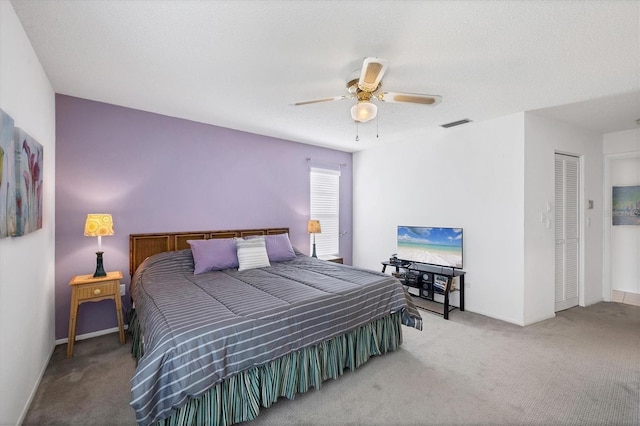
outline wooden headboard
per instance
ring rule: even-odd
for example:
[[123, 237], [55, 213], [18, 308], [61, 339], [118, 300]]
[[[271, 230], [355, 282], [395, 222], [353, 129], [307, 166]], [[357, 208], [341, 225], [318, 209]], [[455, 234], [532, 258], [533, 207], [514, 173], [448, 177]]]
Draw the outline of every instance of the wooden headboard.
[[228, 230], [218, 231], [173, 232], [161, 233], [130, 234], [130, 274], [133, 275], [139, 265], [148, 257], [155, 254], [170, 251], [180, 250], [190, 248], [187, 240], [222, 238], [244, 237], [254, 235], [269, 235], [280, 234], [289, 232], [289, 228], [263, 228], [259, 229]]

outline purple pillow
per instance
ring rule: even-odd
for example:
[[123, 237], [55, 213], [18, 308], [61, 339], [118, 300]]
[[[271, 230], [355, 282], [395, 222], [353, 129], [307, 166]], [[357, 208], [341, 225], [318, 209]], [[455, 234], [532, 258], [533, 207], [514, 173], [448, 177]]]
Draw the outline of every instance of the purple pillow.
[[234, 238], [227, 238], [223, 239], [191, 240], [186, 241], [190, 244], [194, 262], [194, 275], [200, 274], [209, 271], [213, 271], [234, 268], [239, 266], [236, 249], [236, 244]]
[[[296, 258], [296, 254], [290, 242], [288, 233], [282, 233], [284, 234], [264, 235], [267, 253], [270, 262], [275, 262], [292, 260]], [[259, 237], [258, 235], [246, 236], [245, 239], [249, 239]]]
[[284, 234], [266, 235], [265, 237], [267, 253], [270, 261], [275, 262], [292, 260], [296, 258], [296, 255], [290, 242], [288, 233], [282, 233]]

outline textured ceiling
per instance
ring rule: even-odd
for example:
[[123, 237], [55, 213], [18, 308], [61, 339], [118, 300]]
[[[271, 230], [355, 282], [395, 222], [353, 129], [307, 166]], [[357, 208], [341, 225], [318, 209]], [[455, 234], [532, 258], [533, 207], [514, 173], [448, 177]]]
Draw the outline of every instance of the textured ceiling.
[[[42, 63], [55, 92], [285, 139], [350, 151], [407, 140], [425, 139], [434, 132], [447, 132], [438, 125], [465, 118], [481, 121], [532, 109], [603, 133], [634, 128], [640, 115], [640, 2], [634, 1], [468, 1], [401, 2], [397, 1], [69, 1], [11, 0], [14, 7]], [[383, 80], [385, 90], [443, 95], [443, 102], [437, 106], [379, 103], [378, 119], [357, 126], [348, 113], [354, 101], [346, 100], [293, 107], [292, 102], [346, 94], [345, 83], [367, 55], [388, 59], [390, 67]]]

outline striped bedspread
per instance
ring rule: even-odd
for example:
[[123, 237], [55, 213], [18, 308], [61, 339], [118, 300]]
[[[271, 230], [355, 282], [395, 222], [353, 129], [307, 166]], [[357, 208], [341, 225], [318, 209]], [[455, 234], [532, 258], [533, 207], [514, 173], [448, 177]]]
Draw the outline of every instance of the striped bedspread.
[[200, 395], [217, 383], [241, 371], [266, 363], [291, 352], [324, 341], [394, 312], [402, 311], [404, 324], [421, 329], [422, 319], [396, 278], [372, 271], [362, 270], [301, 255], [292, 261], [273, 263], [271, 267], [243, 271], [229, 270], [193, 275], [193, 260], [190, 249], [156, 255], [147, 259], [135, 273], [132, 283], [132, 293], [144, 338], [144, 351], [131, 382], [132, 390], [131, 405], [135, 410], [138, 424], [147, 425], [170, 415], [173, 408], [183, 405], [189, 398]]

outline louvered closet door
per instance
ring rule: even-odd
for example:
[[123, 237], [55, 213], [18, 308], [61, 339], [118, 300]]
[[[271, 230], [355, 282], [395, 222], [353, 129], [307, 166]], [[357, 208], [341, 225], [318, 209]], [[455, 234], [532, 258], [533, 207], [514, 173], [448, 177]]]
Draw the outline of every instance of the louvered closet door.
[[555, 312], [578, 305], [579, 275], [579, 159], [572, 156], [556, 154], [555, 163], [555, 296]]

